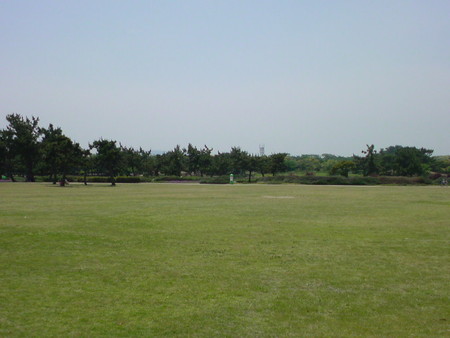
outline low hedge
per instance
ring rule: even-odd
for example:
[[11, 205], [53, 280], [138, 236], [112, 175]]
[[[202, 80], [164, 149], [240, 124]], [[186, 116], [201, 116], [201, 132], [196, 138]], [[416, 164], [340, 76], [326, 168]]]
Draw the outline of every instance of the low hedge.
[[230, 179], [229, 176], [219, 176], [215, 177], [203, 177], [200, 181], [201, 184], [228, 184], [230, 183]]
[[136, 176], [120, 176], [116, 178], [116, 183], [139, 183], [148, 182], [148, 179], [144, 178], [146, 177]]
[[[119, 176], [117, 177], [116, 178], [116, 183], [139, 183], [150, 182], [151, 180], [152, 179], [140, 176]], [[92, 183], [111, 183], [111, 179], [109, 177], [105, 176], [87, 176], [85, 181]], [[81, 183], [84, 182], [84, 176], [68, 176], [67, 178], [69, 182], [77, 182]]]
[[381, 184], [407, 185], [415, 185], [432, 184], [433, 182], [434, 181], [426, 177], [414, 177], [392, 176], [381, 176], [379, 177]]
[[154, 182], [197, 182], [201, 180], [201, 178], [196, 176], [156, 176], [151, 179], [153, 183]]
[[320, 185], [375, 185], [380, 183], [376, 178], [370, 177], [354, 177], [332, 176], [302, 176], [291, 175], [287, 176], [268, 176], [263, 178], [259, 178], [257, 182], [272, 183], [295, 183], [299, 184]]
[[[391, 176], [368, 177], [358, 176], [347, 177], [339, 176], [309, 176], [287, 175], [280, 175], [278, 176], [269, 176], [253, 178], [252, 182], [275, 184], [287, 183], [317, 185], [377, 185], [381, 184], [386, 185], [413, 185], [440, 184], [441, 178], [434, 179], [426, 177], [413, 177]], [[157, 182], [176, 182], [180, 183], [187, 182], [197, 182], [205, 184], [229, 184], [229, 175], [209, 177], [185, 176], [158, 176], [154, 177], [132, 176], [122, 176], [116, 177], [116, 183], [134, 183]], [[86, 179], [88, 183], [111, 183], [110, 178], [105, 176], [87, 176]], [[75, 182], [84, 183], [84, 176], [67, 176], [68, 182]], [[235, 177], [235, 183], [248, 183], [247, 177]], [[53, 180], [46, 176], [36, 177], [36, 181], [50, 182]]]
[[[158, 182], [196, 182], [200, 181], [201, 177], [191, 176], [185, 176], [181, 177], [177, 176], [158, 176], [154, 177], [134, 176], [117, 176], [116, 179], [116, 183], [135, 183]], [[111, 179], [107, 176], [87, 176], [86, 181], [90, 183], [111, 183]], [[70, 182], [84, 183], [84, 176], [67, 176], [67, 180]], [[48, 177], [43, 177], [44, 182], [50, 182], [53, 180]]]
[[405, 185], [410, 185], [433, 184], [433, 180], [425, 177], [404, 177], [388, 176], [370, 177], [356, 176], [352, 177], [334, 176], [302, 176], [291, 175], [287, 176], [270, 176], [257, 179], [259, 182], [272, 183], [296, 183], [301, 184], [324, 185], [377, 185], [382, 184]]

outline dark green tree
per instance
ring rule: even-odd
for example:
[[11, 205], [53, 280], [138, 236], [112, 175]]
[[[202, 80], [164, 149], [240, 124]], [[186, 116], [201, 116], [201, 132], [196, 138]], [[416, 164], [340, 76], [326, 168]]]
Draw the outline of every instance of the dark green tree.
[[41, 128], [40, 130], [43, 135], [40, 148], [41, 155], [42, 165], [44, 171], [49, 173], [50, 177], [55, 185], [57, 181], [58, 167], [60, 161], [61, 151], [61, 144], [60, 144], [63, 140], [63, 136], [61, 128], [54, 128], [51, 123], [47, 129]]
[[414, 147], [403, 147], [396, 152], [395, 163], [395, 169], [396, 175], [402, 176], [406, 176], [423, 175], [429, 170], [431, 161], [432, 161], [431, 156], [434, 150], [423, 149], [425, 148], [418, 149]]
[[187, 149], [183, 149], [183, 150], [186, 155], [186, 167], [187, 171], [190, 175], [194, 175], [200, 172], [201, 166], [200, 160], [201, 156], [201, 151], [197, 149], [198, 148], [189, 143]]
[[162, 170], [165, 158], [165, 154], [161, 155], [162, 154], [157, 154], [154, 158], [153, 175], [158, 177]]
[[52, 124], [50, 124], [48, 129], [42, 129], [41, 131], [44, 136], [42, 140], [40, 149], [42, 154], [42, 159], [49, 171], [51, 176], [53, 177], [53, 183], [56, 183], [57, 175], [60, 175], [60, 185], [65, 187], [66, 181], [66, 177], [69, 171], [74, 171], [75, 167], [79, 166], [82, 161], [83, 151], [78, 143], [74, 143], [71, 139], [63, 134], [61, 128], [54, 128]]
[[17, 154], [20, 161], [23, 165], [25, 169], [26, 182], [35, 182], [34, 171], [35, 167], [39, 159], [39, 138], [41, 134], [39, 126], [39, 118], [32, 117], [30, 120], [28, 117], [24, 118], [18, 114], [9, 114], [5, 117], [9, 124], [6, 129], [12, 138], [11, 151], [15, 154]]
[[95, 162], [96, 166], [101, 172], [109, 177], [111, 181], [111, 185], [114, 186], [116, 185], [116, 176], [118, 175], [124, 164], [123, 155], [121, 149], [116, 145], [116, 141], [100, 139], [100, 140], [95, 141], [90, 145], [90, 149], [96, 149]]
[[59, 173], [61, 177], [60, 184], [62, 186], [64, 186], [67, 180], [66, 179], [67, 174], [72, 173], [79, 169], [83, 162], [84, 151], [78, 143], [74, 142], [67, 136], [63, 136], [60, 143], [61, 155], [58, 167]]
[[231, 173], [232, 173], [232, 162], [229, 153], [220, 153], [219, 151], [219, 153], [212, 157], [212, 163], [208, 174], [211, 176], [216, 175], [227, 175]]
[[202, 176], [206, 173], [210, 171], [212, 163], [212, 158], [211, 154], [213, 149], [209, 148], [205, 145], [203, 149], [200, 150], [199, 159], [199, 166], [200, 176]]
[[94, 168], [93, 157], [91, 156], [90, 149], [82, 149], [80, 161], [80, 166], [81, 172], [83, 175], [83, 179], [84, 185], [87, 185], [87, 176], [90, 171]]
[[375, 150], [373, 143], [371, 146], [367, 145], [367, 150], [361, 152], [366, 155], [364, 159], [364, 176], [374, 175], [378, 174], [379, 171], [377, 166], [375, 162], [375, 157], [377, 153]]
[[4, 130], [0, 130], [0, 170], [2, 175], [6, 175], [11, 181], [15, 182], [14, 171], [17, 170], [18, 156], [15, 154], [14, 149], [13, 135], [12, 131], [6, 129]]
[[166, 175], [181, 176], [181, 172], [185, 169], [186, 156], [178, 144], [173, 150], [166, 153], [162, 155], [162, 164], [161, 171]]
[[122, 152], [124, 163], [124, 169], [126, 173], [127, 176], [135, 176], [141, 173], [142, 163], [142, 159], [143, 161], [141, 150], [143, 149], [137, 150], [133, 149], [135, 148], [129, 147], [125, 147], [121, 145], [120, 146]]
[[266, 173], [270, 172], [270, 163], [271, 161], [269, 157], [265, 155], [261, 156], [260, 155], [257, 159], [257, 172], [258, 172], [264, 177]]
[[396, 161], [397, 151], [404, 147], [397, 145], [395, 146], [391, 146], [387, 148], [383, 149], [381, 149], [378, 156], [379, 156], [379, 166], [380, 174], [383, 175], [391, 176], [395, 174], [396, 166]]
[[140, 148], [139, 150], [140, 160], [140, 164], [139, 169], [140, 173], [147, 176], [151, 176], [154, 175], [156, 161], [154, 156], [151, 155], [151, 150], [147, 151]]
[[41, 128], [41, 132], [44, 136], [42, 139], [40, 148], [42, 161], [41, 166], [46, 173], [47, 171], [50, 175], [50, 178], [53, 182], [54, 185], [58, 179], [57, 175], [58, 173], [58, 155], [59, 157], [58, 139], [62, 136], [62, 132], [61, 128], [54, 128], [52, 124], [50, 124], [47, 129]]
[[260, 159], [260, 157], [255, 155], [249, 155], [246, 162], [247, 166], [246, 168], [248, 172], [248, 182], [251, 183], [252, 175], [252, 173], [256, 172], [258, 170]]
[[277, 153], [269, 156], [269, 172], [274, 176], [278, 173], [285, 172], [286, 168], [285, 159], [288, 154], [286, 153]]
[[241, 175], [245, 173], [248, 167], [249, 154], [247, 152], [242, 150], [238, 147], [232, 147], [230, 154], [231, 166], [231, 170], [233, 174], [237, 175]]

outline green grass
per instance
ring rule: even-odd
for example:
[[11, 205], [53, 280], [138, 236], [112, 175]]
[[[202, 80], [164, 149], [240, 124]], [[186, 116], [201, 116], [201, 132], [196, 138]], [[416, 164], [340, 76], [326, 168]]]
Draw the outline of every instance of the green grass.
[[0, 336], [309, 336], [450, 336], [450, 189], [438, 187], [348, 187], [283, 185], [120, 184], [114, 188], [101, 184], [86, 186], [73, 184], [65, 188], [44, 184], [2, 183], [0, 190]]

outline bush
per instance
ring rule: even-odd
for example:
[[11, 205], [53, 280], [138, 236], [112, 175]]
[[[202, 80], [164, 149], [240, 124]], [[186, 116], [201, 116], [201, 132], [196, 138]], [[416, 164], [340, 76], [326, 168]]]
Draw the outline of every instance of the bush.
[[[376, 177], [362, 176], [342, 177], [344, 176], [316, 176], [280, 175], [278, 176], [270, 176], [255, 178], [254, 177], [252, 183], [258, 182], [263, 183], [274, 184], [291, 183], [296, 184], [319, 185], [376, 185], [380, 184], [391, 185], [413, 185], [436, 184], [440, 184], [441, 178], [427, 177], [383, 176]], [[180, 183], [187, 182], [197, 182], [205, 184], [229, 184], [229, 175], [210, 177], [186, 176], [181, 177], [177, 176], [160, 176], [154, 177], [132, 176], [120, 176], [116, 178], [116, 183], [134, 183], [157, 182], [176, 182]], [[94, 183], [111, 183], [110, 177], [104, 176], [87, 176], [87, 182]], [[84, 176], [67, 176], [68, 182], [75, 182], [84, 183]], [[235, 183], [248, 183], [247, 177], [235, 177]], [[51, 182], [52, 180], [47, 176], [43, 176], [35, 178], [39, 181]]]
[[152, 179], [152, 182], [197, 182], [201, 180], [202, 179], [196, 176], [157, 176]]
[[380, 180], [381, 184], [385, 184], [406, 185], [411, 185], [426, 184], [430, 184], [433, 182], [429, 178], [419, 177], [394, 176], [393, 176], [380, 176], [378, 179]]
[[351, 177], [350, 176], [349, 181], [351, 185], [377, 185], [381, 183], [379, 179], [375, 177]]
[[[139, 176], [118, 176], [120, 177], [116, 177], [116, 183], [137, 183], [150, 182], [151, 180], [150, 178]], [[105, 176], [87, 176], [86, 181], [90, 183], [111, 183], [111, 179], [109, 177]], [[68, 176], [67, 178], [69, 182], [74, 182], [83, 183], [84, 181], [84, 176]]]
[[428, 178], [431, 180], [433, 180], [433, 181], [440, 178], [441, 176], [442, 178], [442, 174], [440, 173], [431, 173]]
[[229, 184], [230, 182], [230, 180], [229, 176], [218, 176], [216, 177], [205, 177], [200, 180], [200, 183], [205, 184]]
[[140, 179], [142, 178], [138, 176], [120, 176], [116, 178], [116, 183], [140, 183], [144, 181]]
[[[111, 183], [111, 180], [108, 178], [110, 177], [102, 176], [87, 176], [86, 178], [87, 182], [96, 183]], [[84, 177], [82, 176], [80, 176], [76, 178], [76, 182], [84, 182]]]
[[377, 178], [369, 177], [351, 177], [349, 178], [341, 176], [300, 176], [290, 175], [288, 176], [284, 176], [266, 177], [258, 179], [259, 182], [272, 183], [294, 183], [298, 184], [321, 185], [372, 185], [381, 184]]
[[383, 176], [376, 177], [362, 176], [347, 177], [339, 176], [300, 176], [291, 175], [287, 176], [272, 176], [260, 178], [258, 180], [259, 182], [270, 183], [291, 183], [317, 185], [374, 185], [383, 184], [406, 185], [414, 185], [433, 184], [434, 182], [430, 178], [424, 177]]

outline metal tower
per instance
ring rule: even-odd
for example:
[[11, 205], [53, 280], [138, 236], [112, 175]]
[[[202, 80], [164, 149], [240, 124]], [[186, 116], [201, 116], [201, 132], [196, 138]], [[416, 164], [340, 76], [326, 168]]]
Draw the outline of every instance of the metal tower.
[[260, 144], [259, 147], [259, 152], [260, 156], [264, 156], [265, 154], [265, 146], [264, 144]]

